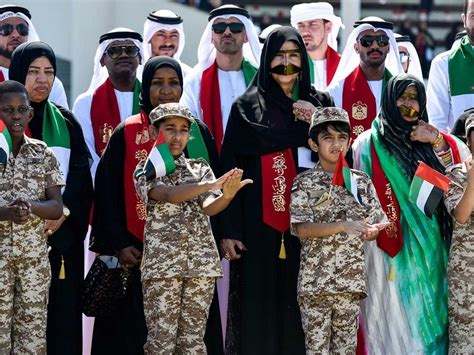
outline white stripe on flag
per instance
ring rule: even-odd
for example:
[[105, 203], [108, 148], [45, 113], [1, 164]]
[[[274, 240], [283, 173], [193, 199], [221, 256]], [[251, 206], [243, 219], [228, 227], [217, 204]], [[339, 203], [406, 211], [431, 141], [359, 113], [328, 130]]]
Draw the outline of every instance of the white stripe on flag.
[[158, 178], [166, 175], [166, 167], [163, 159], [159, 151], [155, 146], [152, 153], [149, 158], [153, 165], [155, 169], [155, 176]]
[[359, 200], [358, 189], [357, 181], [355, 175], [350, 172], [351, 190], [351, 192], [355, 198], [358, 203], [361, 204], [361, 201]]
[[[9, 146], [7, 141], [4, 135], [0, 133], [0, 148], [7, 152], [9, 151]], [[8, 157], [7, 158], [8, 160]]]
[[423, 180], [423, 182], [421, 186], [420, 187], [417, 199], [416, 204], [419, 209], [424, 212], [426, 203], [434, 187], [435, 186], [425, 180]]

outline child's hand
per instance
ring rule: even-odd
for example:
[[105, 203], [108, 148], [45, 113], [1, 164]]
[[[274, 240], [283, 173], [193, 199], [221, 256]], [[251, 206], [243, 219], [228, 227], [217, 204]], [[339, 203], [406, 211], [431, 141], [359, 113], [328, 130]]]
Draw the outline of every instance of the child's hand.
[[11, 215], [11, 219], [14, 223], [19, 224], [23, 224], [27, 222], [31, 215], [31, 204], [27, 201], [23, 199], [19, 198], [18, 198], [7, 206], [10, 210]]
[[467, 180], [469, 184], [474, 185], [474, 174], [473, 163], [472, 159], [469, 159], [464, 162], [466, 168], [467, 176]]
[[253, 180], [249, 179], [241, 180], [243, 174], [243, 170], [239, 169], [233, 169], [233, 172], [227, 179], [224, 183], [222, 189], [224, 198], [228, 199], [232, 199], [240, 189], [244, 186], [248, 184], [253, 183]]
[[239, 170], [236, 168], [230, 170], [229, 171], [214, 181], [209, 183], [209, 190], [219, 190], [223, 188], [223, 185], [226, 180], [232, 175], [235, 170]]

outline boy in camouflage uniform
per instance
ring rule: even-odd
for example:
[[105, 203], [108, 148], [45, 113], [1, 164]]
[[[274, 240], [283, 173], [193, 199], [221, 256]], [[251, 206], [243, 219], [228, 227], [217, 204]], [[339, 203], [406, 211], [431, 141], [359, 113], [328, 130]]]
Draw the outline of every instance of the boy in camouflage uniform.
[[318, 153], [319, 161], [314, 168], [298, 174], [293, 183], [290, 208], [292, 233], [299, 237], [302, 245], [300, 266], [297, 292], [305, 338], [307, 354], [326, 354], [330, 353], [347, 354], [355, 353], [357, 340], [357, 331], [360, 300], [366, 297], [366, 279], [364, 259], [364, 241], [375, 239], [388, 220], [383, 211], [370, 178], [363, 171], [351, 170], [356, 180], [361, 205], [345, 187], [332, 186], [332, 177], [341, 151], [345, 155], [349, 146], [350, 128], [348, 114], [342, 109], [334, 107], [319, 108], [313, 115], [309, 131], [309, 144], [312, 150]]
[[[474, 354], [474, 348], [474, 220], [474, 172], [472, 160], [454, 166], [447, 170], [446, 174], [452, 181], [445, 195], [445, 204], [448, 211], [453, 215], [455, 222], [448, 264], [448, 301], [449, 323], [449, 354]], [[466, 119], [466, 137], [468, 146], [474, 153], [474, 113]]]
[[[227, 206], [240, 188], [251, 181], [241, 181], [243, 170], [233, 169], [217, 180], [205, 159], [186, 159], [183, 153], [189, 137], [189, 131], [193, 118], [189, 110], [178, 103], [159, 105], [150, 114], [150, 119], [153, 124], [163, 135], [175, 162], [176, 170], [168, 175], [147, 181], [145, 175], [138, 174], [136, 185], [137, 191], [148, 207], [148, 216], [146, 224], [142, 268], [142, 277], [145, 315], [148, 331], [145, 353], [151, 354], [196, 353], [207, 353], [203, 340], [208, 313], [214, 291], [215, 278], [222, 277], [219, 256], [207, 216], [215, 215]], [[138, 171], [143, 171], [144, 161], [137, 166]]]
[[48, 258], [47, 246], [44, 228], [46, 219], [54, 220], [60, 218], [63, 212], [61, 189], [64, 184], [58, 162], [53, 153], [43, 142], [26, 137], [24, 133], [34, 114], [30, 106], [26, 89], [22, 84], [12, 81], [6, 81], [0, 84], [0, 116], [8, 130], [12, 143], [12, 150], [0, 164], [0, 354], [46, 354], [46, 325], [48, 290], [50, 282], [50, 264]]

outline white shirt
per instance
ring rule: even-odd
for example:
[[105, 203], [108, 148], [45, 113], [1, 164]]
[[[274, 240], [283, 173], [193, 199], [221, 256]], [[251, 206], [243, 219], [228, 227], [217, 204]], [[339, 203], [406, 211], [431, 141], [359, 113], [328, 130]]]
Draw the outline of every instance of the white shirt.
[[[331, 85], [328, 89], [329, 93], [333, 97], [335, 105], [342, 108], [343, 91], [345, 79]], [[368, 81], [368, 84], [375, 98], [376, 104], [376, 112], [378, 113], [380, 109], [383, 85], [383, 80], [379, 80], [375, 81]]]
[[[91, 111], [92, 95], [86, 92], [78, 96], [74, 104], [73, 111], [74, 114], [81, 126], [83, 131], [84, 138], [93, 160], [93, 163], [91, 167], [91, 175], [94, 180], [98, 163], [100, 158], [96, 151], [95, 142], [90, 111]], [[121, 122], [132, 115], [133, 105], [133, 92], [122, 92], [114, 89], [119, 109]]]
[[[218, 68], [218, 75], [219, 87], [223, 125], [224, 133], [227, 124], [230, 111], [233, 101], [246, 90], [245, 78], [242, 70], [236, 71], [225, 71]], [[189, 108], [194, 117], [203, 120], [200, 98], [202, 71], [198, 70], [194, 70], [185, 78], [183, 94], [179, 103]]]
[[[62, 83], [58, 77], [55, 77], [55, 79], [53, 83], [53, 86], [48, 99], [52, 102], [64, 108], [69, 109], [68, 103], [63, 84]], [[2, 67], [0, 65], [0, 69], [4, 76], [5, 80], [9, 80], [9, 72], [8, 68]]]
[[324, 91], [328, 90], [327, 89], [327, 61], [328, 60], [325, 59], [321, 60], [312, 60], [314, 69], [314, 80], [313, 84], [317, 90]]
[[[442, 131], [450, 131], [458, 117], [468, 108], [474, 107], [474, 95], [470, 94], [460, 95], [452, 97], [450, 91], [450, 87], [448, 67], [448, 60], [452, 50], [438, 54], [432, 61], [429, 76], [427, 91], [427, 109], [430, 122]], [[474, 87], [474, 68], [468, 68], [464, 67], [456, 75], [464, 75], [472, 78], [472, 84]]]

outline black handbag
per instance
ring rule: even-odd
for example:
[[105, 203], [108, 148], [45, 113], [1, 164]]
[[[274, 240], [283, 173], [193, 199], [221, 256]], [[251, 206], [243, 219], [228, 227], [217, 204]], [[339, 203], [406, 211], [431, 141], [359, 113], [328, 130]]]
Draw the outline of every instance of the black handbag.
[[115, 310], [120, 303], [126, 296], [131, 280], [131, 274], [120, 267], [117, 257], [111, 256], [101, 255], [96, 257], [83, 283], [81, 295], [82, 299], [82, 311], [86, 316], [93, 317], [106, 317], [112, 315]]

